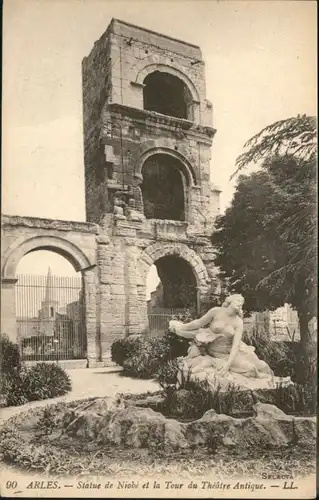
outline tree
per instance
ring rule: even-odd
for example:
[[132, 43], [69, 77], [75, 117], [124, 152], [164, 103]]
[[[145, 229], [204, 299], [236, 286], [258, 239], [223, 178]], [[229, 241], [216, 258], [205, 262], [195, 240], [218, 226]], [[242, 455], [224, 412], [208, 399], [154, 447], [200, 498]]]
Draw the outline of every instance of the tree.
[[306, 115], [299, 116], [278, 121], [266, 127], [246, 142], [244, 146], [246, 150], [237, 158], [236, 163], [237, 168], [231, 178], [235, 177], [244, 167], [251, 163], [257, 163], [273, 156], [290, 156], [305, 161], [315, 161], [317, 154], [317, 121], [315, 117], [310, 117]]
[[244, 293], [247, 311], [273, 309], [288, 302], [297, 310], [300, 322], [301, 340], [306, 343], [310, 340], [308, 329], [308, 322], [316, 313], [316, 151], [313, 132], [315, 120], [305, 116], [276, 123], [263, 130], [247, 143], [250, 150], [237, 159], [238, 171], [251, 161], [262, 161], [260, 171], [251, 174], [239, 176], [236, 191], [231, 205], [219, 219], [212, 239], [217, 251], [216, 264], [221, 268], [221, 277], [227, 277], [229, 290]]

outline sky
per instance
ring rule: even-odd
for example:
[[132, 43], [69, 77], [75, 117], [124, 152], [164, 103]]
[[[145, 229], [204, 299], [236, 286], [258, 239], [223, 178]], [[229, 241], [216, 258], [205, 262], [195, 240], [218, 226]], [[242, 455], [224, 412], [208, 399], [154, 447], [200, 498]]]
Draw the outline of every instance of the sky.
[[[221, 201], [222, 212], [230, 202], [235, 185], [228, 180], [234, 171], [236, 158], [242, 152], [244, 143], [265, 126], [277, 120], [301, 114], [316, 114], [317, 105], [316, 80], [317, 69], [316, 38], [316, 2], [288, 0], [284, 1], [170, 0], [127, 1], [97, 0], [5, 0], [3, 16], [3, 146], [2, 213], [14, 215], [25, 215], [81, 221], [85, 220], [83, 147], [82, 140], [82, 111], [81, 62], [107, 27], [113, 17], [201, 46], [206, 66], [207, 97], [213, 104], [213, 125], [217, 130], [212, 151], [211, 180], [222, 188]], [[58, 255], [48, 258], [47, 252], [36, 252], [25, 257], [20, 263], [18, 272], [46, 272], [49, 263], [56, 274], [73, 274], [73, 268]]]

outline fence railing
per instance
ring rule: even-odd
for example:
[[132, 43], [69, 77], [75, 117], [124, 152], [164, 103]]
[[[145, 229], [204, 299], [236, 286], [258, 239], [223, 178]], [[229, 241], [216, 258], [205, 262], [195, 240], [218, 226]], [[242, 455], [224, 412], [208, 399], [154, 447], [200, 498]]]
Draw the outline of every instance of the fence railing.
[[[244, 320], [244, 330], [249, 331], [253, 331], [254, 329], [259, 332], [264, 332], [270, 335], [273, 340], [284, 340], [297, 341], [300, 339], [299, 326], [296, 322], [279, 322], [275, 320], [268, 321], [248, 318]], [[149, 327], [150, 332], [156, 334], [161, 334], [167, 331], [169, 322], [173, 317], [181, 314], [185, 314], [186, 310], [184, 309], [164, 309], [155, 311], [151, 311], [148, 313]], [[194, 311], [190, 311], [194, 318], [197, 316]]]
[[18, 275], [18, 280], [16, 286], [16, 316], [18, 335], [23, 360], [36, 360], [81, 359], [86, 357], [85, 305], [82, 280], [79, 276], [71, 277], [52, 276], [50, 271], [47, 276], [35, 275]]
[[148, 312], [149, 329], [151, 333], [159, 334], [163, 333], [167, 331], [169, 322], [173, 317], [182, 315], [186, 315], [189, 313], [195, 317], [195, 312], [187, 309], [163, 308]]
[[51, 322], [44, 322], [40, 320], [22, 321], [17, 321], [18, 337], [21, 349], [22, 356], [25, 361], [38, 360], [73, 359], [81, 359], [86, 357], [86, 337], [83, 323], [67, 319], [65, 320], [55, 320]]

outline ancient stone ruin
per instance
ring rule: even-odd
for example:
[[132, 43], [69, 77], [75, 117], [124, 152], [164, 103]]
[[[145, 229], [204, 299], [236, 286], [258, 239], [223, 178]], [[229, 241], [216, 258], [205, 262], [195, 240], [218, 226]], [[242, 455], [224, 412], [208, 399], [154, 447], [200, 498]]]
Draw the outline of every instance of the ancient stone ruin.
[[16, 338], [15, 299], [16, 267], [23, 255], [38, 249], [50, 249], [66, 257], [83, 276], [88, 357], [90, 366], [108, 360], [111, 343], [120, 336], [147, 331], [146, 279], [151, 265], [155, 264], [163, 286], [163, 303], [166, 308], [188, 307], [196, 313], [200, 313], [200, 307], [219, 291], [210, 236], [214, 228], [214, 220], [219, 212], [219, 189], [213, 184], [211, 176], [211, 148], [215, 130], [212, 125], [212, 104], [206, 98], [204, 61], [199, 47], [114, 19], [82, 63], [86, 222], [58, 221], [30, 217], [4, 216], [2, 222], [3, 235], [2, 260], [3, 313], [1, 331]]

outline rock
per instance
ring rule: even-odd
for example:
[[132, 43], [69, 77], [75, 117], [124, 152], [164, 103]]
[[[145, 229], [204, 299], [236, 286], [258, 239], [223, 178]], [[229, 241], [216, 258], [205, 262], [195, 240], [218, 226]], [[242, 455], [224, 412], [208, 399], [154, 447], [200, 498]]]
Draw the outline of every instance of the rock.
[[219, 385], [221, 391], [226, 392], [230, 385], [235, 386], [237, 391], [245, 391], [249, 390], [256, 391], [266, 389], [275, 389], [278, 384], [285, 385], [291, 385], [292, 383], [289, 377], [283, 378], [278, 377], [258, 378], [250, 378], [237, 373], [228, 372], [224, 377], [220, 377], [219, 373], [213, 366], [198, 374], [191, 376], [194, 379], [204, 380], [206, 378], [212, 387], [214, 388]]
[[97, 437], [99, 430], [99, 424], [106, 415], [108, 419], [114, 411], [125, 407], [122, 398], [105, 398], [97, 398], [96, 400], [82, 403], [75, 408], [66, 413], [63, 419], [64, 434], [75, 437], [75, 436], [87, 439], [93, 439]]
[[294, 417], [294, 428], [296, 444], [300, 446], [310, 448], [315, 447], [317, 431], [316, 417], [307, 417], [309, 418], [301, 417]]
[[153, 409], [156, 411], [160, 411], [165, 401], [165, 396], [163, 395], [152, 395], [154, 396], [149, 396], [143, 399], [139, 400], [126, 401], [126, 406], [133, 406]]
[[160, 413], [156, 412], [149, 408], [142, 408], [130, 406], [122, 410], [115, 412], [105, 426], [101, 426], [100, 432], [98, 437], [101, 441], [130, 446], [137, 448], [150, 447], [161, 444], [168, 448], [180, 448], [187, 447], [187, 442], [184, 435], [183, 425], [175, 420], [171, 419], [167, 419]]
[[257, 402], [253, 407], [254, 413], [257, 418], [276, 419], [290, 419], [290, 420], [294, 417], [286, 415], [284, 412], [274, 405], [265, 403]]
[[269, 418], [268, 419], [262, 418], [251, 418], [242, 419], [239, 438], [240, 440], [239, 446], [243, 448], [253, 448], [257, 447], [263, 449], [268, 449], [282, 447], [287, 447], [293, 440], [293, 419], [283, 419], [277, 420]]
[[217, 414], [215, 410], [213, 409], [211, 409], [207, 411], [200, 420], [203, 421], [211, 421], [215, 416]]
[[185, 436], [186, 429], [188, 424], [183, 424], [173, 419], [166, 419], [164, 437], [164, 446], [169, 449], [184, 449], [189, 447], [189, 444]]
[[279, 409], [277, 415], [275, 411], [266, 413], [266, 408], [265, 412], [261, 414], [257, 418], [253, 417], [239, 419], [224, 415], [218, 414], [211, 410], [200, 419], [187, 425], [186, 436], [190, 445], [208, 445], [214, 448], [226, 447], [247, 448], [258, 447], [265, 449], [276, 447], [287, 447], [293, 440], [293, 419], [283, 413]]
[[187, 424], [186, 435], [187, 440], [190, 446], [206, 445], [212, 448], [216, 448], [222, 445], [222, 441], [228, 430], [230, 425], [234, 419], [228, 415], [218, 414], [213, 410], [208, 410], [201, 419], [191, 422]]
[[[98, 449], [105, 444], [121, 445], [136, 448], [150, 448], [163, 447], [167, 450], [205, 446], [212, 450], [223, 448], [250, 449], [257, 447], [261, 449], [282, 448], [289, 446], [315, 447], [316, 437], [316, 422], [315, 418], [294, 417], [286, 414], [274, 405], [259, 402], [253, 405], [254, 416], [246, 418], [235, 418], [231, 416], [216, 413], [215, 409], [210, 409], [200, 419], [187, 423], [181, 423], [149, 408], [138, 406], [124, 406], [122, 399], [100, 398], [94, 401], [82, 404], [67, 413], [64, 419], [64, 434], [61, 439], [76, 438], [83, 439], [85, 447], [90, 443], [91, 449]], [[181, 390], [176, 398], [183, 402], [188, 399], [188, 391]], [[144, 398], [143, 402], [149, 400], [154, 402], [154, 396]], [[35, 426], [35, 421], [30, 423]]]
[[95, 413], [91, 412], [84, 412], [79, 414], [68, 424], [64, 430], [64, 433], [69, 436], [81, 438], [87, 440], [96, 438], [98, 433], [98, 425], [101, 419], [101, 416]]

